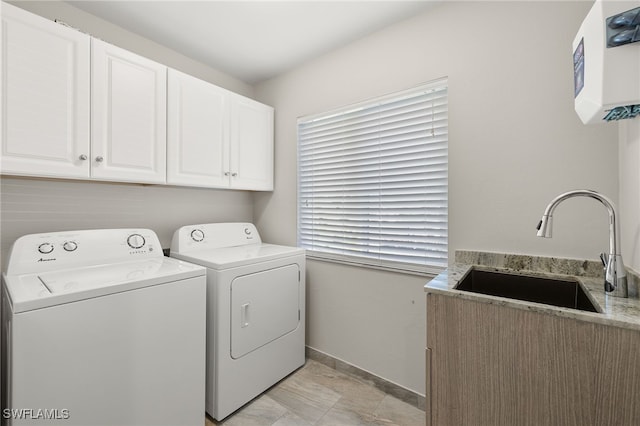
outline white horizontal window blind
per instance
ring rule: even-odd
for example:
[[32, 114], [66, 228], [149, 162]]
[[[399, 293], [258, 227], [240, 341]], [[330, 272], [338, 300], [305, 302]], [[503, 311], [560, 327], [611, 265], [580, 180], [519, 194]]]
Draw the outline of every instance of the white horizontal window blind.
[[448, 152], [448, 111], [447, 80], [439, 81], [339, 110], [298, 119], [298, 244], [310, 251], [308, 255], [381, 267], [424, 272], [447, 266]]

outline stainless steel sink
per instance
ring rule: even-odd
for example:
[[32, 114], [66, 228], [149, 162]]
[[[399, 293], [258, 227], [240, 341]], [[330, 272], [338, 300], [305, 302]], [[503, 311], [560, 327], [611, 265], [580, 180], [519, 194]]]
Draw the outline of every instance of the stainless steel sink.
[[464, 291], [545, 304], [591, 312], [600, 312], [577, 280], [551, 278], [477, 269], [471, 269], [467, 275], [456, 285], [455, 289]]

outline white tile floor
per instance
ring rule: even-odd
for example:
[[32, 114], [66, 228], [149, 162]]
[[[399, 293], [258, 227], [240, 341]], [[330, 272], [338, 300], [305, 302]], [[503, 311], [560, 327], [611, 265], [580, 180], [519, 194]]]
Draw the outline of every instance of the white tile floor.
[[205, 426], [221, 425], [236, 426], [301, 426], [316, 425], [329, 426], [372, 425], [425, 426], [425, 412], [411, 405], [399, 400], [352, 376], [342, 373], [315, 361], [308, 359], [303, 367], [246, 405], [220, 423], [207, 416]]

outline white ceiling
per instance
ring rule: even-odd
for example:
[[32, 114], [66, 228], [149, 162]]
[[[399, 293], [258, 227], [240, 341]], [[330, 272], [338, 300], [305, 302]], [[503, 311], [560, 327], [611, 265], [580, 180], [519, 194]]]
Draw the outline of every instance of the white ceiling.
[[435, 4], [437, 0], [311, 1], [300, 0], [280, 1], [222, 1], [218, 0], [200, 1], [149, 1], [131, 0], [127, 1], [67, 1], [72, 5], [228, 74], [247, 83], [252, 84], [271, 78], [304, 62], [394, 23], [419, 13]]

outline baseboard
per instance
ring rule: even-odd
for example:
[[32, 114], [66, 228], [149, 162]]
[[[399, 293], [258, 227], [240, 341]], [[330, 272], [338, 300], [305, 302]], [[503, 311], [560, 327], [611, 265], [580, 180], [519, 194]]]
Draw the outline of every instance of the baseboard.
[[424, 411], [426, 407], [426, 403], [425, 396], [417, 393], [373, 374], [367, 371], [313, 348], [306, 346], [306, 357], [336, 370], [340, 372], [354, 376], [366, 382], [380, 390], [417, 408]]

